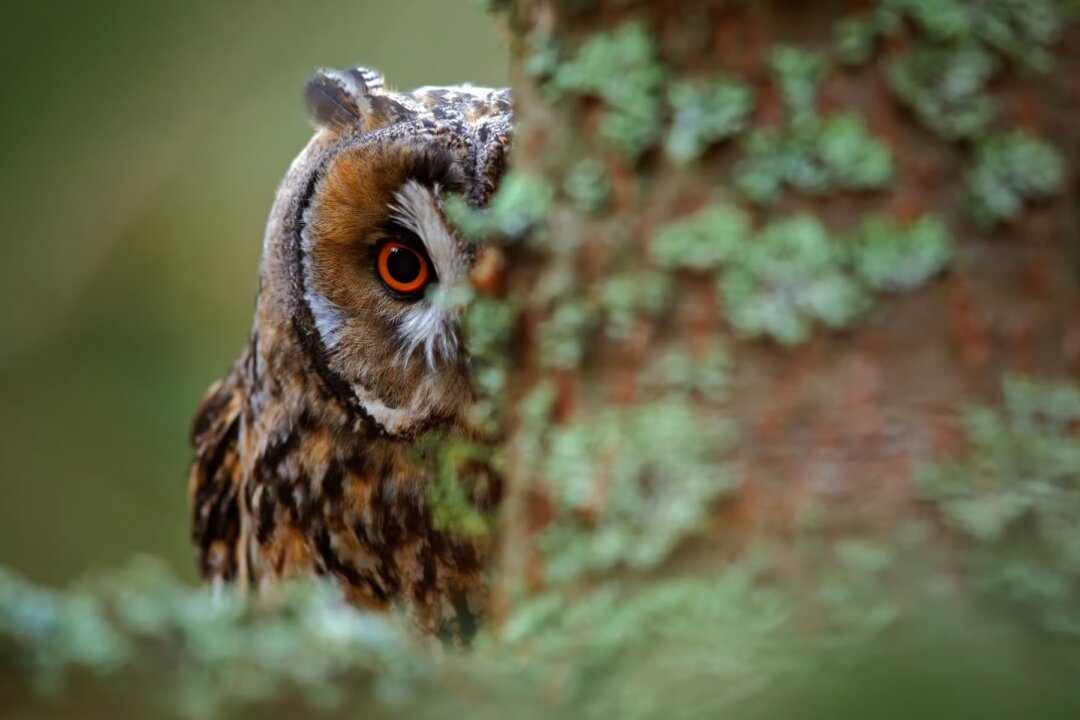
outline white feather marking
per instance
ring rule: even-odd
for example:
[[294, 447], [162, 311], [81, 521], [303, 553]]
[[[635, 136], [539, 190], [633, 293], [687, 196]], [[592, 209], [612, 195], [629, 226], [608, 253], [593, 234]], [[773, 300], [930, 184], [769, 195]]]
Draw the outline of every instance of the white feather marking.
[[478, 98], [485, 99], [495, 93], [501, 92], [501, 89], [467, 84], [444, 86], [426, 86], [418, 88], [412, 92], [417, 95], [424, 95], [435, 91], [457, 93], [463, 95], [473, 96]]
[[[416, 233], [424, 244], [443, 289], [461, 285], [468, 277], [469, 263], [458, 241], [446, 226], [437, 204], [438, 186], [432, 189], [410, 179], [395, 196], [395, 202], [390, 208], [393, 218], [404, 227]], [[429, 297], [400, 310], [398, 331], [403, 343], [398, 359], [407, 361], [420, 349], [429, 367], [434, 369], [439, 362], [450, 360], [458, 351], [457, 319], [460, 315], [460, 309], [434, 302]]]
[[437, 394], [433, 391], [430, 381], [426, 381], [414, 390], [409, 406], [394, 408], [388, 407], [376, 394], [359, 384], [354, 384], [353, 389], [360, 403], [366, 412], [387, 432], [391, 434], [397, 434], [414, 424], [430, 407]]
[[462, 252], [458, 241], [446, 226], [437, 205], [438, 185], [430, 189], [414, 180], [408, 180], [396, 194], [394, 203], [389, 207], [393, 219], [420, 237], [434, 265], [440, 281], [448, 285], [455, 285], [466, 278], [468, 271], [468, 262]]
[[[302, 246], [303, 250], [304, 299], [312, 314], [316, 328], [324, 345], [328, 350], [334, 348], [341, 341], [345, 327], [344, 317], [340, 308], [323, 294], [313, 288], [314, 281], [312, 266], [312, 244], [306, 228], [301, 233]], [[309, 224], [308, 210], [305, 214], [305, 225]]]

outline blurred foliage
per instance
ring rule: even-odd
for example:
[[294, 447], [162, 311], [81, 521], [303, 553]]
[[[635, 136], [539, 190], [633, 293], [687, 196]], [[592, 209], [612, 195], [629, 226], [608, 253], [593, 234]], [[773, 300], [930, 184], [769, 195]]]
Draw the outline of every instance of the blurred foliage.
[[972, 539], [971, 566], [977, 586], [1021, 607], [1051, 631], [1080, 639], [1080, 535], [1077, 531], [1080, 508], [1080, 390], [1071, 384], [1038, 382], [1017, 378], [1005, 383], [1003, 408], [974, 407], [965, 411], [962, 421], [965, 449], [956, 457], [924, 471], [921, 483], [924, 496], [933, 501], [951, 524]]
[[[540, 594], [518, 604], [497, 634], [483, 633], [468, 652], [408, 637], [398, 617], [374, 616], [346, 605], [332, 586], [313, 582], [290, 584], [259, 600], [187, 587], [158, 563], [140, 558], [122, 570], [60, 592], [43, 589], [5, 572], [0, 578], [0, 714], [19, 718], [69, 717], [396, 717], [647, 718], [666, 717], [825, 718], [851, 714], [898, 719], [918, 710], [920, 717], [944, 718], [1075, 717], [1080, 701], [1073, 682], [1079, 658], [1075, 649], [1030, 641], [1010, 618], [932, 594], [908, 594], [903, 607], [888, 599], [897, 573], [918, 549], [900, 544], [890, 551], [857, 539], [841, 543], [827, 567], [819, 601], [770, 583], [767, 561], [747, 560], [715, 576], [677, 577], [646, 584], [603, 582], [572, 598], [560, 593]], [[819, 606], [827, 611], [828, 627], [807, 626], [806, 619]], [[911, 576], [935, 578], [933, 569], [915, 565]]]
[[193, 578], [186, 503], [187, 429], [196, 404], [208, 385], [225, 372], [244, 342], [250, 326], [257, 263], [274, 188], [310, 134], [300, 90], [315, 68], [371, 64], [399, 87], [467, 81], [501, 86], [508, 80], [508, 58], [494, 23], [464, 2], [320, 0], [310, 4], [279, 0], [165, 3], [128, 0], [70, 3], [5, 3], [0, 44], [5, 67], [0, 125], [0, 211], [7, 223], [0, 245], [0, 332], [0, 474], [0, 560], [40, 580], [60, 582], [87, 568], [112, 566], [139, 550], [163, 556], [186, 578]]
[[181, 582], [158, 561], [140, 557], [118, 572], [101, 574], [62, 593], [36, 587], [5, 570], [0, 578], [0, 666], [24, 674], [41, 689], [56, 694], [75, 671], [89, 672], [100, 681], [130, 672], [146, 681], [166, 684], [140, 699], [158, 713], [194, 717], [211, 716], [230, 706], [258, 703], [296, 693], [317, 707], [337, 702], [346, 689], [337, 684], [345, 674], [372, 683], [371, 693], [393, 693], [391, 684], [423, 672], [424, 667], [412, 662], [404, 664], [410, 641], [402, 627], [386, 617], [357, 612], [345, 604], [338, 591], [329, 584], [313, 582], [288, 585], [273, 599], [263, 597], [261, 606], [234, 592], [213, 593], [209, 588], [193, 589]]

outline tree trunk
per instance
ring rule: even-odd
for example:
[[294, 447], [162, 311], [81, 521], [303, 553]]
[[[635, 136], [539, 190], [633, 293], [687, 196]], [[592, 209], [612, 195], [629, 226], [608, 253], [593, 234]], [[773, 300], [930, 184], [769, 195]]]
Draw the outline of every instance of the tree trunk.
[[[888, 548], [915, 533], [952, 573], [966, 578], [970, 540], [1002, 543], [1024, 512], [992, 512], [1003, 470], [981, 468], [978, 452], [1015, 441], [1018, 417], [1054, 415], [1048, 407], [1074, 397], [1067, 381], [1080, 377], [1080, 236], [1075, 169], [1080, 155], [1080, 35], [1064, 3], [892, 2], [513, 0], [508, 14], [515, 42], [516, 173], [551, 195], [549, 221], [507, 251], [516, 322], [508, 395], [514, 403], [502, 599], [509, 608], [522, 591], [595, 583], [598, 578], [684, 571], [717, 572], [762, 547], [776, 575], [798, 586], [814, 583], [805, 552], [850, 538]], [[1009, 437], [985, 438], [967, 412], [972, 403], [989, 406]], [[1078, 417], [1069, 411], [1037, 431], [1074, 444]], [[944, 465], [971, 468], [960, 489], [941, 480]], [[1060, 579], [1075, 592], [1080, 568], [1073, 562]], [[1080, 465], [1071, 464], [1051, 481], [1080, 477]]]

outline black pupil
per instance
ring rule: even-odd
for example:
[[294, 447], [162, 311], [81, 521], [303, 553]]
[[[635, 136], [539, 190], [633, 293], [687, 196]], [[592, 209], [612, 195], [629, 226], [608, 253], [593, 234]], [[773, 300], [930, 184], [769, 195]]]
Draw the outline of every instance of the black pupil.
[[387, 269], [391, 277], [396, 281], [403, 284], [414, 282], [421, 273], [421, 260], [414, 251], [399, 247], [391, 249], [387, 261]]

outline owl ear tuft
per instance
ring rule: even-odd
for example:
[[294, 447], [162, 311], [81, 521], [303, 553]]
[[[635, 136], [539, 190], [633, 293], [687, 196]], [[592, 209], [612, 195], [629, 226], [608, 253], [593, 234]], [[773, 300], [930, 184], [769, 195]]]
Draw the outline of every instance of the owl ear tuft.
[[325, 69], [317, 72], [305, 85], [304, 96], [312, 119], [320, 126], [335, 127], [365, 124], [365, 119], [372, 113], [372, 97], [383, 89], [384, 77], [377, 71], [362, 66], [341, 71]]

